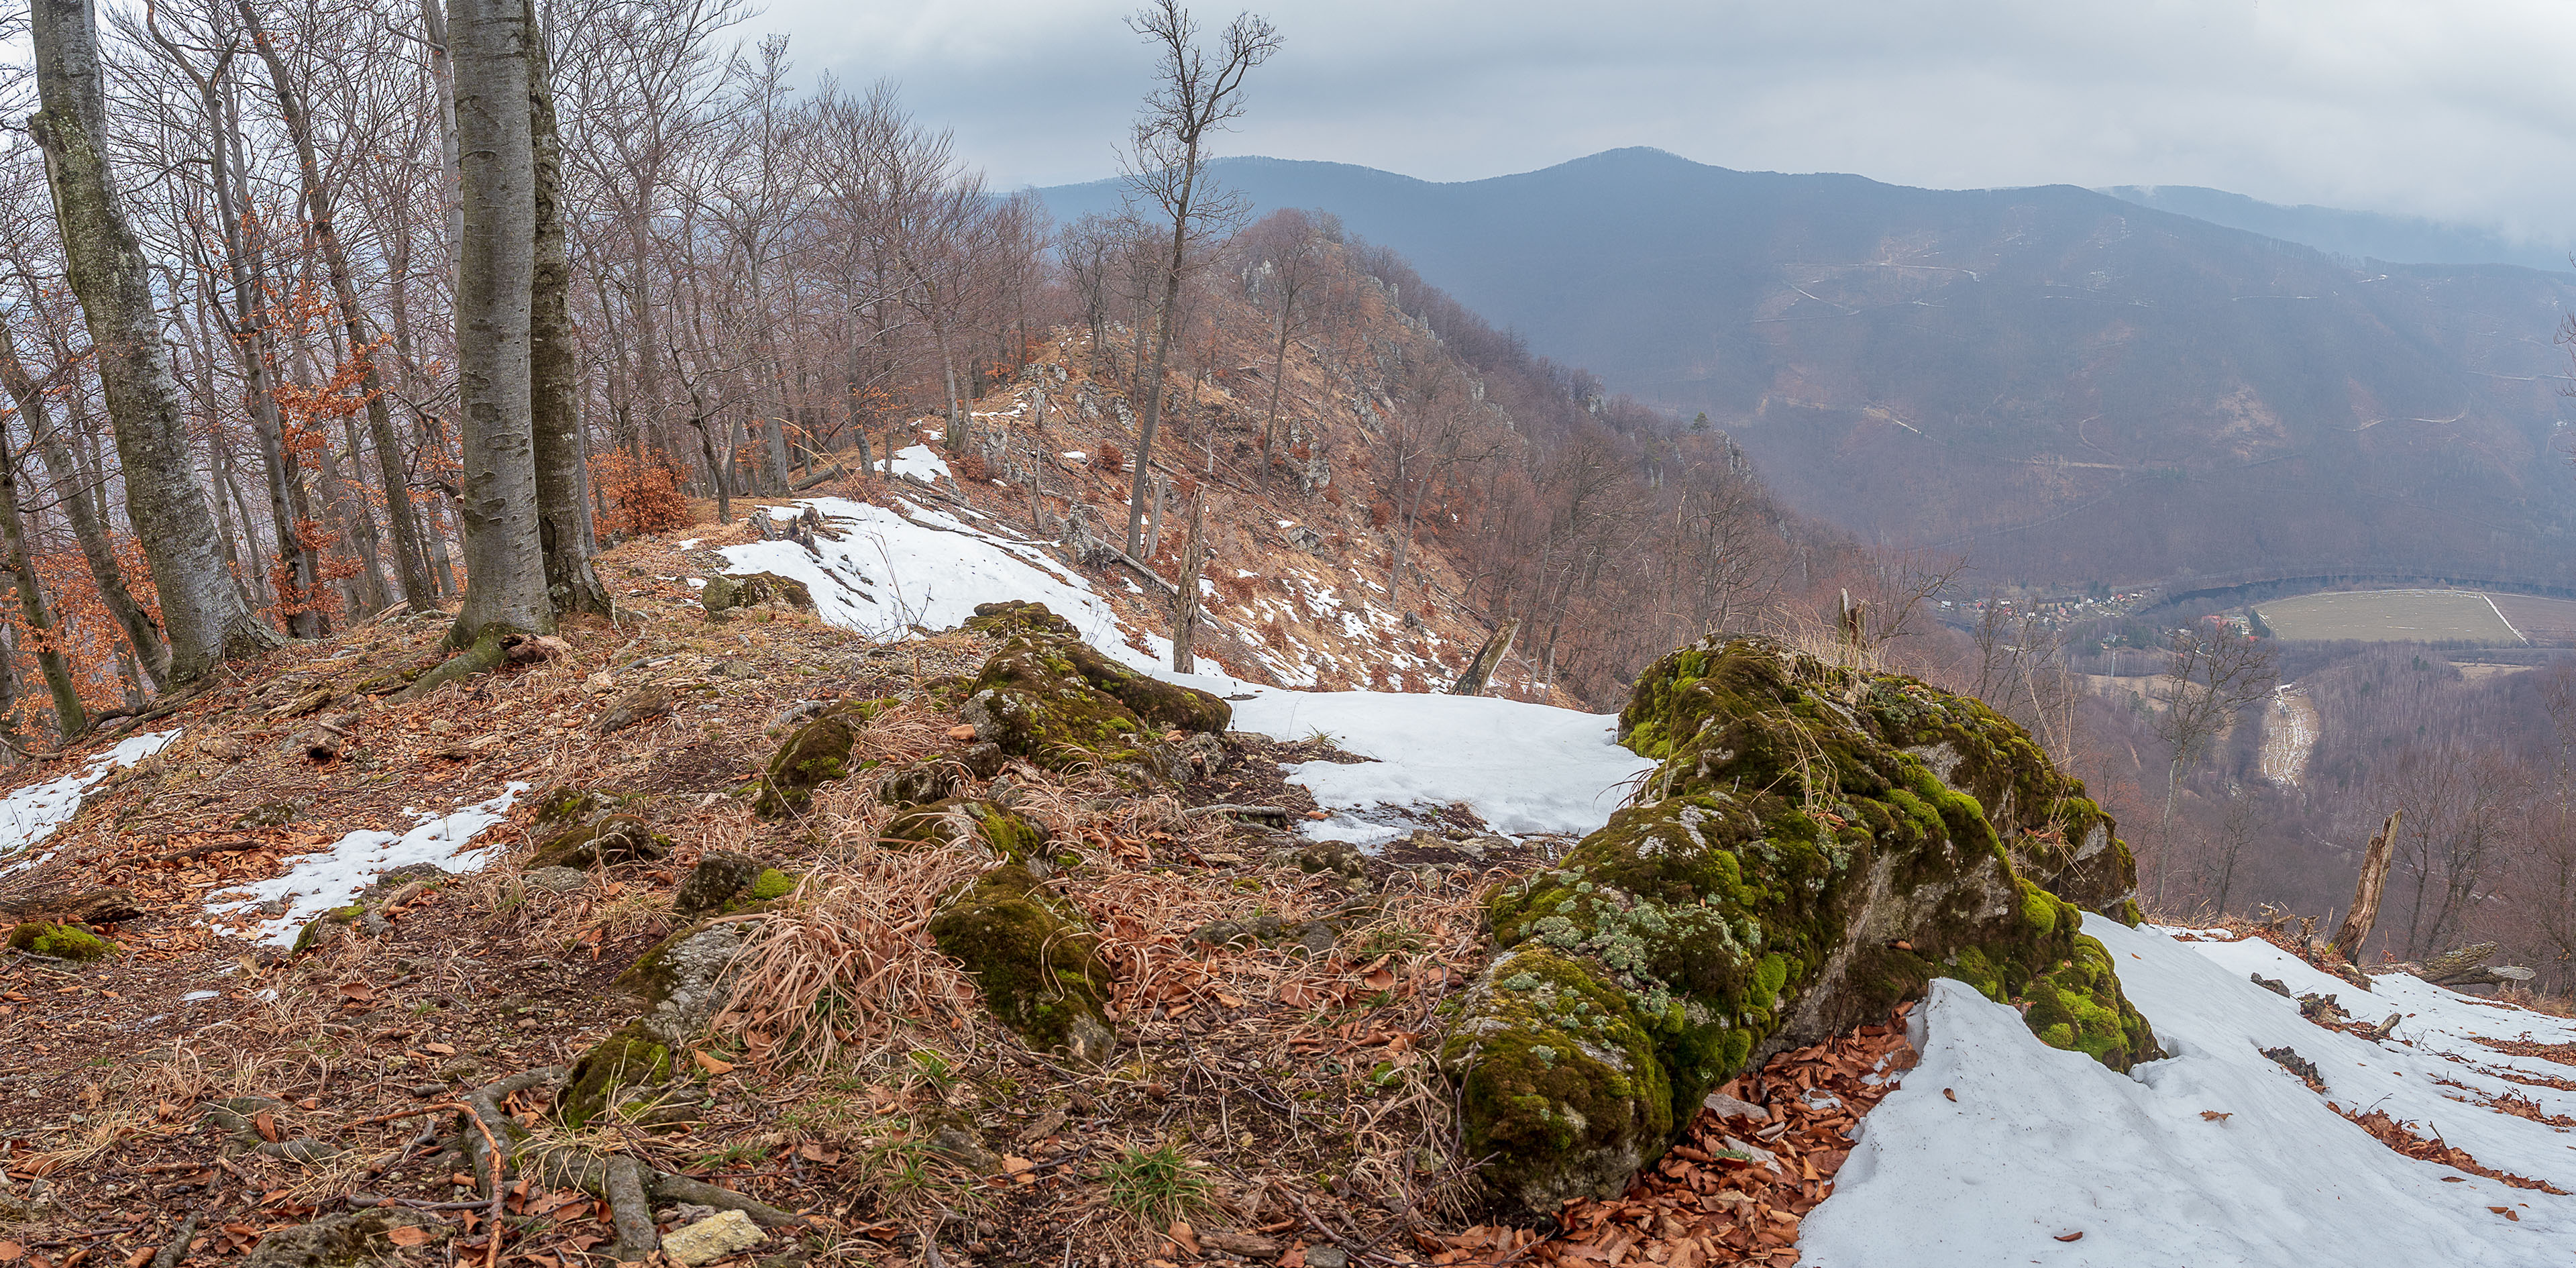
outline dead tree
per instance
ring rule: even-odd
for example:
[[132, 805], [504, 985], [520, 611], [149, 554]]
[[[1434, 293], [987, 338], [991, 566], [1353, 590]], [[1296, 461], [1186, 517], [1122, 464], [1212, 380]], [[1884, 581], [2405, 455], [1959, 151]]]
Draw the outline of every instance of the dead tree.
[[1192, 503], [1191, 516], [1183, 553], [1182, 570], [1176, 587], [1172, 666], [1176, 672], [1195, 673], [1192, 647], [1201, 617], [1200, 578], [1208, 556], [1203, 530], [1203, 521], [1206, 498], [1204, 493]]
[[2362, 946], [2375, 923], [2382, 899], [2397, 832], [2403, 813], [2402, 808], [2388, 817], [2380, 831], [2372, 837], [2368, 845], [2351, 909], [2333, 940], [2333, 947], [2348, 961], [2358, 965]]
[[1482, 645], [1450, 689], [1450, 694], [1476, 696], [1483, 693], [1493, 673], [1507, 653], [1519, 627], [1519, 619], [1507, 619]]

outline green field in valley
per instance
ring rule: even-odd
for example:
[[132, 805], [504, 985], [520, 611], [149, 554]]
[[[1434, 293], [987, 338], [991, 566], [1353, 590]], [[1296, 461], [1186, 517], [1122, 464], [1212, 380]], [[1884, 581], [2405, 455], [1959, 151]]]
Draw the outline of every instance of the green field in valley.
[[2276, 637], [2285, 639], [2435, 642], [2473, 642], [2519, 645], [2527, 641], [2485, 594], [2468, 591], [2406, 589], [2317, 593], [2258, 604], [2254, 609]]

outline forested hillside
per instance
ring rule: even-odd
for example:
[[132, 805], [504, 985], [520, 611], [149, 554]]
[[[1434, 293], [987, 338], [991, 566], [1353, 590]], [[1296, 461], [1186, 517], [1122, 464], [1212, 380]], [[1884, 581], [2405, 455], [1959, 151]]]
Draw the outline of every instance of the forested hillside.
[[[1433, 280], [1546, 354], [1589, 367], [1617, 390], [1730, 429], [1792, 504], [1870, 539], [1960, 551], [1993, 582], [2136, 584], [2184, 574], [2260, 577], [2367, 571], [2564, 584], [2573, 577], [2561, 543], [2576, 501], [2555, 451], [2566, 362], [2551, 340], [2576, 280], [2507, 266], [2349, 266], [2316, 251], [2067, 186], [1971, 191], [1911, 190], [1848, 176], [1732, 172], [1645, 150], [1619, 150], [1520, 175], [1444, 186], [1343, 165], [1244, 159], [1219, 168], [1262, 206], [1317, 206], [1404, 252]], [[1100, 185], [1042, 192], [1065, 212], [1099, 200]]]

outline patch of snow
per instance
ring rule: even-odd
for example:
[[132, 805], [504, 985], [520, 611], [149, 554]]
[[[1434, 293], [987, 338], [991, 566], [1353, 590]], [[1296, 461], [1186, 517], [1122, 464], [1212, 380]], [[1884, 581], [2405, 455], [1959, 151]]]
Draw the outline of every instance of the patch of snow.
[[894, 475], [914, 478], [930, 483], [953, 479], [949, 467], [937, 453], [925, 445], [914, 445], [899, 451], [889, 460], [878, 464], [881, 469], [890, 469]]
[[185, 993], [180, 998], [182, 1002], [194, 1002], [218, 998], [220, 993], [212, 990], [198, 990]]
[[500, 821], [516, 797], [530, 785], [513, 780], [497, 797], [444, 813], [408, 811], [420, 821], [406, 833], [364, 829], [351, 832], [324, 851], [295, 857], [285, 873], [244, 888], [252, 897], [210, 911], [243, 912], [282, 897], [292, 900], [284, 915], [262, 919], [258, 941], [270, 945], [291, 945], [302, 926], [319, 914], [346, 905], [384, 870], [423, 861], [457, 873], [477, 871], [500, 854], [499, 844], [469, 849], [472, 838]]
[[1064, 459], [1079, 461], [1088, 461], [1088, 456], [1086, 451], [1064, 451], [1059, 456]]
[[[1870, 1115], [1832, 1196], [1803, 1222], [1800, 1263], [1825, 1268], [1877, 1265], [2268, 1265], [2324, 1262], [2361, 1268], [2562, 1263], [2576, 1234], [2576, 1199], [2521, 1189], [2395, 1154], [2327, 1106], [2379, 1110], [2418, 1124], [2498, 1170], [2576, 1188], [2576, 1153], [2564, 1131], [2460, 1101], [2433, 1080], [2447, 1078], [2490, 1096], [2508, 1090], [2537, 1099], [2549, 1114], [2576, 1111], [2576, 1094], [2511, 1083], [2480, 1071], [2524, 1063], [2473, 1043], [2474, 1035], [2576, 1040], [2576, 1022], [2486, 1005], [2407, 977], [2379, 977], [2367, 994], [2259, 941], [2189, 943], [2088, 915], [2083, 928], [2109, 948], [2126, 991], [2172, 1056], [2119, 1076], [2082, 1055], [2041, 1046], [2016, 1013], [1953, 981], [1938, 981], [1923, 1009], [1923, 1059]], [[2330, 992], [2366, 1021], [2402, 1012], [2395, 1040], [2380, 1044], [2305, 1022], [2294, 1003], [2249, 982], [2250, 972], [2283, 979], [2293, 993]], [[2318, 1066], [2330, 1089], [2321, 1097], [2257, 1050], [2288, 1045]]]
[[970, 527], [950, 514], [905, 503], [900, 511], [828, 496], [804, 501], [825, 516], [825, 531], [817, 534], [815, 552], [791, 541], [757, 542], [721, 548], [731, 573], [774, 572], [806, 583], [825, 622], [872, 637], [892, 637], [915, 625], [936, 630], [960, 625], [980, 603], [1034, 599], [1064, 617], [1104, 652], [1131, 663], [1150, 664], [1152, 658], [1125, 646], [1115, 612], [1080, 579], [1047, 556], [1036, 543], [1001, 530]]
[[127, 737], [83, 768], [47, 781], [22, 787], [0, 799], [0, 876], [38, 865], [53, 856], [50, 851], [37, 856], [32, 849], [76, 814], [86, 791], [120, 767], [133, 765], [158, 752], [182, 733], [177, 729]]
[[709, 581], [704, 578], [691, 577], [683, 579], [688, 586], [693, 590], [705, 588]]
[[682, 540], [676, 543], [675, 548], [683, 550], [692, 549], [698, 546], [705, 539], [701, 538], [692, 538]]

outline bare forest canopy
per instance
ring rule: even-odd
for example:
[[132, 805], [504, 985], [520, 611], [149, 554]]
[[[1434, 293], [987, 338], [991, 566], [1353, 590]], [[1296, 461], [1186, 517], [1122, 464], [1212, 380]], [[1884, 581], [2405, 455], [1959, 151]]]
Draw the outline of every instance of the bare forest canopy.
[[[2359, 265], [2319, 251], [2072, 187], [1934, 192], [1847, 176], [1733, 172], [1650, 150], [1618, 150], [1523, 175], [1441, 185], [1345, 165], [1242, 158], [1213, 168], [1260, 206], [1317, 206], [1405, 254], [1435, 282], [1548, 355], [1593, 369], [1612, 387], [1687, 417], [1702, 411], [1736, 437], [1787, 501], [1863, 537], [1968, 554], [1985, 582], [2049, 585], [2352, 573], [2479, 578], [2486, 584], [2549, 588], [2576, 582], [2576, 554], [2565, 547], [2576, 500], [2558, 444], [2568, 361], [2551, 339], [2576, 290], [2576, 276], [2501, 265]], [[1064, 215], [1097, 202], [1101, 184], [1040, 191]]]

